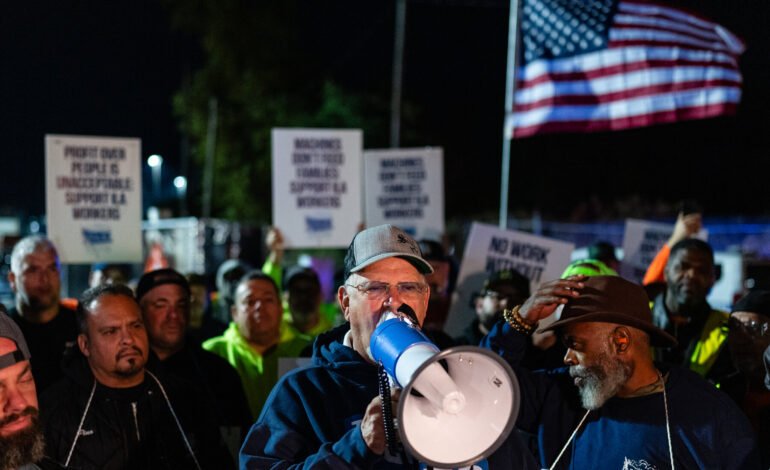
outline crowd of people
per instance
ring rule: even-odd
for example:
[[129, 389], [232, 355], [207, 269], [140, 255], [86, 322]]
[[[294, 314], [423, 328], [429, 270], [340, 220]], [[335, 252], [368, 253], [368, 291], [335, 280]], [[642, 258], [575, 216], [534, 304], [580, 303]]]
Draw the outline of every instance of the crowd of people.
[[216, 274], [217, 303], [211, 303], [203, 275], [162, 268], [143, 273], [134, 283], [119, 266], [95, 265], [88, 288], [74, 303], [61, 299], [60, 265], [55, 245], [42, 235], [24, 237], [12, 248], [9, 281], [15, 295], [14, 307], [0, 314], [0, 470], [23, 468], [121, 469], [324, 468], [427, 468], [392, 432], [388, 409], [396, 410], [401, 397], [397, 388], [384, 395], [381, 370], [370, 351], [371, 336], [386, 312], [409, 316], [440, 349], [476, 344], [499, 355], [516, 373], [520, 403], [515, 429], [472, 463], [477, 468], [621, 468], [625, 469], [702, 468], [770, 468], [770, 378], [765, 369], [770, 359], [770, 291], [750, 290], [728, 313], [711, 308], [706, 298], [715, 281], [714, 254], [709, 244], [694, 237], [700, 229], [700, 217], [680, 215], [673, 234], [650, 267], [642, 285], [620, 278], [613, 247], [601, 242], [589, 248], [589, 258], [572, 262], [560, 279], [544, 282], [532, 293], [528, 279], [512, 269], [489, 274], [470, 306], [474, 319], [458, 337], [443, 332], [458, 266], [438, 242], [417, 241], [397, 227], [386, 225], [364, 229], [353, 238], [345, 257], [335, 303], [324, 300], [318, 273], [306, 266], [284, 267], [281, 231], [272, 228], [267, 235], [268, 256], [260, 270], [240, 260], [226, 260]]

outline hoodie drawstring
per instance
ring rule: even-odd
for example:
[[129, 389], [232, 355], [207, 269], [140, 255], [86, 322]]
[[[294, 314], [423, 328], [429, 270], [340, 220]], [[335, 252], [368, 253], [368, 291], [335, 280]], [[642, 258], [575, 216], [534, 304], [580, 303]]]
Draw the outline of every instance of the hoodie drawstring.
[[68, 453], [67, 459], [64, 464], [65, 467], [68, 467], [73, 453], [76, 445], [81, 433], [86, 416], [90, 408], [92, 400], [94, 396], [96, 387], [96, 381], [95, 379], [87, 402], [87, 403], [76, 432], [74, 440]]
[[[194, 453], [185, 433], [162, 384], [153, 373], [148, 370], [144, 370], [157, 384], [165, 400], [184, 442], [187, 449], [190, 454], [197, 469], [201, 470], [201, 467]], [[67, 456], [64, 466], [68, 466], [82, 430], [84, 422], [91, 405], [95, 392], [97, 383], [95, 379], [93, 384], [87, 403], [76, 432], [75, 437]], [[138, 425], [137, 430], [138, 433]]]

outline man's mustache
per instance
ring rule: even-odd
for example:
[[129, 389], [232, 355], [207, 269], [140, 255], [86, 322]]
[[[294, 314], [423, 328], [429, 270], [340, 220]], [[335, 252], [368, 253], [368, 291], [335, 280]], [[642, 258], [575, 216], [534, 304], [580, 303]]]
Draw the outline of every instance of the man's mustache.
[[7, 416], [0, 420], [0, 427], [4, 426], [13, 422], [26, 416], [31, 416], [36, 418], [38, 415], [38, 410], [32, 406], [28, 406], [23, 410], [21, 412], [12, 414]]
[[136, 346], [130, 346], [132, 347], [122, 349], [118, 352], [117, 357], [119, 359], [123, 357], [129, 351], [133, 351], [140, 355], [140, 356], [144, 356], [144, 355], [141, 349], [140, 349]]

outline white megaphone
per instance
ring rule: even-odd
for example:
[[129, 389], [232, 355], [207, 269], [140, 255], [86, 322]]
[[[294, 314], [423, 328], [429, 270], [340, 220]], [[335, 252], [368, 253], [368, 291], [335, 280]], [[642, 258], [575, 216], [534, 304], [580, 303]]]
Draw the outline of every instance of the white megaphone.
[[431, 466], [439, 468], [451, 468], [467, 466], [486, 457], [496, 450], [508, 436], [517, 418], [520, 402], [518, 381], [509, 365], [490, 351], [475, 346], [460, 346], [441, 351], [419, 330], [413, 311], [406, 304], [398, 308], [410, 318], [386, 311], [371, 337], [370, 350], [372, 358], [381, 364], [397, 385], [403, 388], [398, 407], [398, 425], [401, 442], [411, 455]]

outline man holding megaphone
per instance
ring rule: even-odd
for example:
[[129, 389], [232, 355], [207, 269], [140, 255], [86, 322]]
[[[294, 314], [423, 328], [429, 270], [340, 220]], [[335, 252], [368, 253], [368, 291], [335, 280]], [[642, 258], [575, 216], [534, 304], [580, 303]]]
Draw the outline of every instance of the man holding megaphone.
[[[418, 329], [425, 319], [430, 292], [424, 276], [433, 270], [422, 257], [418, 244], [398, 227], [384, 225], [364, 230], [355, 236], [345, 258], [345, 282], [338, 290], [338, 301], [348, 323], [320, 335], [314, 344], [312, 366], [294, 371], [281, 379], [271, 393], [258, 420], [252, 428], [241, 450], [240, 468], [264, 468], [298, 463], [306, 468], [419, 468], [421, 464], [418, 458], [386, 439], [387, 406], [383, 407], [380, 393], [382, 372], [372, 355], [370, 345], [375, 328], [388, 319], [401, 318]], [[511, 468], [509, 461], [497, 466], [494, 459], [511, 456], [509, 440], [502, 435], [494, 446], [504, 443], [502, 449], [482, 463], [480, 468]], [[511, 382], [505, 371], [494, 369], [490, 386], [508, 390], [500, 386]], [[455, 362], [462, 362], [468, 374], [469, 353], [462, 352], [454, 357]], [[390, 396], [393, 411], [398, 406], [399, 392]], [[417, 407], [425, 406], [410, 398]], [[497, 434], [506, 434], [510, 427]], [[478, 356], [478, 364], [485, 358]]]

